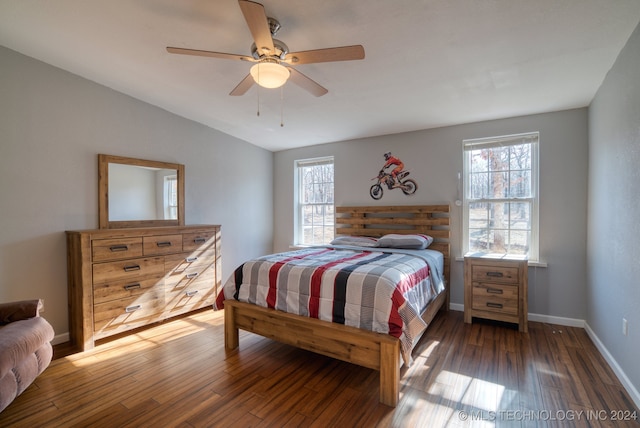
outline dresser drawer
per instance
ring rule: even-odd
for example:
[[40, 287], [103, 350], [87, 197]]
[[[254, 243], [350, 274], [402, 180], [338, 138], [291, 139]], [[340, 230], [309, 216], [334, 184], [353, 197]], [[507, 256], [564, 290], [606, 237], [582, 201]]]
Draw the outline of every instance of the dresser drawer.
[[104, 263], [98, 263], [93, 265], [93, 282], [94, 286], [111, 282], [130, 281], [134, 282], [145, 279], [154, 278], [161, 278], [164, 274], [164, 257], [149, 257]]
[[143, 254], [142, 237], [133, 237], [131, 238], [99, 239], [94, 240], [91, 242], [92, 252], [92, 261], [97, 262], [108, 261], [136, 257], [141, 257]]
[[147, 236], [143, 237], [143, 252], [145, 256], [171, 254], [182, 252], [182, 244], [183, 238], [182, 234], [175, 234], [173, 235], [169, 235]]
[[210, 265], [208, 266], [200, 266], [186, 269], [186, 270], [165, 277], [165, 289], [167, 293], [180, 292], [190, 289], [215, 289], [216, 283], [216, 271], [214, 265]]
[[190, 253], [174, 254], [169, 256], [165, 256], [165, 270], [167, 273], [167, 277], [170, 282], [172, 277], [183, 274], [188, 270], [191, 272], [201, 270], [206, 268], [214, 262], [216, 253], [215, 250], [208, 250], [206, 251], [195, 251]]
[[161, 289], [163, 293], [164, 287], [164, 280], [162, 276], [156, 276], [145, 279], [140, 279], [133, 281], [111, 281], [100, 284], [94, 284], [93, 291], [93, 298], [94, 304], [98, 304], [137, 296], [144, 294], [155, 288]]
[[210, 231], [187, 233], [183, 233], [183, 251], [190, 251], [203, 250], [207, 249], [211, 247], [215, 244], [216, 232], [217, 231], [211, 230]]
[[472, 281], [477, 282], [506, 283], [517, 284], [518, 282], [519, 267], [511, 267], [495, 265], [487, 265], [481, 264], [472, 266]]
[[170, 296], [171, 300], [167, 301], [165, 305], [165, 317], [171, 317], [198, 309], [208, 307], [212, 309], [216, 296], [214, 290], [210, 289], [208, 290], [198, 290], [198, 293], [187, 293], [187, 292]]
[[94, 305], [94, 330], [97, 338], [108, 336], [123, 331], [129, 330], [162, 319], [161, 315], [164, 309], [165, 300], [164, 297], [164, 292], [160, 286], [152, 289], [141, 295], [112, 301]]
[[211, 268], [203, 272], [197, 279], [181, 281], [166, 289], [165, 297], [166, 315], [171, 316], [208, 306], [212, 306], [215, 301], [216, 295], [216, 283], [215, 270]]

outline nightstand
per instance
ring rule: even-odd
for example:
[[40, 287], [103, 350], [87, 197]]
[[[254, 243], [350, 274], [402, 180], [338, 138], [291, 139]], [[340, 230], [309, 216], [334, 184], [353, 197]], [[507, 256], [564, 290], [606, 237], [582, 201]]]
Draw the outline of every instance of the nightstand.
[[527, 277], [528, 263], [525, 257], [519, 257], [496, 255], [487, 255], [475, 253], [464, 255], [464, 323], [472, 323], [472, 317], [488, 319], [518, 324], [520, 332], [528, 332], [528, 294]]

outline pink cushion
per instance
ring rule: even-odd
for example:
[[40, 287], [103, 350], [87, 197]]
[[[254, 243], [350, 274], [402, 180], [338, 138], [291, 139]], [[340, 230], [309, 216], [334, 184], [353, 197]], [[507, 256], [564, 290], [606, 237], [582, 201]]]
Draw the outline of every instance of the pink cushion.
[[0, 377], [4, 377], [9, 372], [31, 354], [32, 354], [44, 344], [50, 342], [54, 337], [54, 331], [50, 324], [42, 317], [35, 317], [30, 319], [14, 322], [0, 327]]

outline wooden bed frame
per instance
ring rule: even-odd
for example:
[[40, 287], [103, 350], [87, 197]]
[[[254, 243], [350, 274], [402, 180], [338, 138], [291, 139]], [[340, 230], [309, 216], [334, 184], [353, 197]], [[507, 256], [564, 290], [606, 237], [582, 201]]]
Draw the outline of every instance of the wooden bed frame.
[[[400, 364], [400, 341], [395, 337], [317, 319], [304, 317], [232, 300], [226, 300], [224, 304], [225, 312], [225, 346], [229, 351], [239, 347], [239, 328], [283, 343], [376, 370], [380, 371], [380, 402], [393, 407], [397, 405], [399, 398]], [[424, 205], [413, 206], [336, 207], [336, 235], [382, 236], [389, 233], [412, 234], [427, 234], [433, 237], [435, 242], [428, 248], [443, 252], [444, 256], [445, 291], [439, 294], [421, 317], [429, 324], [440, 309], [448, 310], [450, 293], [449, 286], [450, 258], [449, 233], [449, 205]]]

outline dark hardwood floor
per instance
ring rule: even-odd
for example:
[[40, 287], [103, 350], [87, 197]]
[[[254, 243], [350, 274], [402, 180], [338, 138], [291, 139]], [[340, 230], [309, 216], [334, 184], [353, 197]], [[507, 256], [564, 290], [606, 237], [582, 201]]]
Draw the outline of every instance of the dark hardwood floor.
[[[102, 344], [92, 351], [57, 358], [41, 376], [0, 415], [0, 427], [367, 427], [559, 426], [640, 426], [638, 410], [583, 329], [529, 322], [529, 334], [520, 334], [516, 329], [481, 322], [465, 326], [461, 312], [439, 313], [414, 351], [414, 364], [402, 373], [400, 403], [395, 409], [378, 403], [378, 376], [377, 372], [286, 346], [252, 334], [241, 332], [239, 350], [227, 353], [224, 348], [222, 312], [205, 311]], [[58, 355], [64, 355], [64, 347], [57, 347]], [[613, 421], [616, 416], [627, 420]]]

